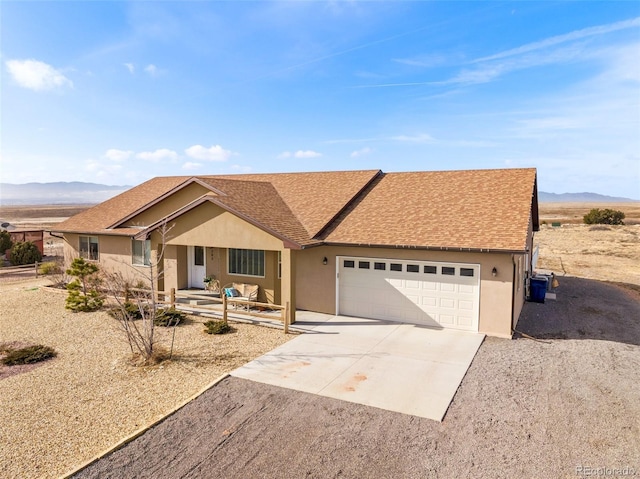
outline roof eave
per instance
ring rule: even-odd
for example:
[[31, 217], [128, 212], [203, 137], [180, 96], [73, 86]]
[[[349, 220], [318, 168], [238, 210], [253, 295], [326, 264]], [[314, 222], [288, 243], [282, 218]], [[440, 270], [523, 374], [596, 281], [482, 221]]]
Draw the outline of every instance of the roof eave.
[[329, 246], [350, 247], [365, 247], [376, 248], [399, 249], [406, 249], [432, 251], [462, 252], [483, 253], [519, 254], [523, 254], [528, 252], [527, 248], [522, 249], [500, 248], [479, 248], [469, 247], [447, 246], [426, 246], [406, 245], [394, 244], [396, 245], [386, 244], [360, 243], [332, 242], [323, 242], [323, 245]]

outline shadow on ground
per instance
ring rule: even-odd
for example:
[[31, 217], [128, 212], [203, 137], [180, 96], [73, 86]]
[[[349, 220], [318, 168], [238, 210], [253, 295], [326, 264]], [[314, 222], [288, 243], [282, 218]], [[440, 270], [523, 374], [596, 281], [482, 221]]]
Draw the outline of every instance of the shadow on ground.
[[[539, 339], [592, 339], [613, 341], [627, 344], [640, 345], [640, 290], [637, 286], [571, 277], [558, 278], [561, 285], [556, 289], [557, 300], [547, 300], [544, 304], [536, 303], [526, 303], [516, 327], [518, 331]], [[515, 338], [520, 337], [516, 333]]]

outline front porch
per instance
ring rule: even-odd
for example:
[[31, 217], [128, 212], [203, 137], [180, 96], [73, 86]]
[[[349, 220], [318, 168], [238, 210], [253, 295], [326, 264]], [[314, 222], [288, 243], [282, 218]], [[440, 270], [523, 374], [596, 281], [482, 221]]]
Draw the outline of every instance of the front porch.
[[167, 292], [174, 287], [176, 291], [191, 292], [205, 296], [211, 296], [207, 290], [206, 279], [210, 279], [218, 284], [219, 289], [234, 283], [254, 284], [258, 286], [258, 294], [257, 301], [270, 304], [282, 304], [284, 296], [282, 292], [282, 252], [277, 250], [228, 248], [213, 246], [187, 245], [166, 245], [164, 255], [164, 259], [161, 263], [162, 267], [162, 283], [159, 288]]
[[235, 321], [257, 324], [273, 327], [284, 328], [286, 334], [295, 315], [289, 304], [281, 305], [264, 303], [239, 299], [229, 298], [225, 295], [209, 291], [188, 289], [178, 291], [171, 289], [168, 295], [160, 292], [158, 294], [162, 303], [185, 312], [224, 320], [231, 319]]

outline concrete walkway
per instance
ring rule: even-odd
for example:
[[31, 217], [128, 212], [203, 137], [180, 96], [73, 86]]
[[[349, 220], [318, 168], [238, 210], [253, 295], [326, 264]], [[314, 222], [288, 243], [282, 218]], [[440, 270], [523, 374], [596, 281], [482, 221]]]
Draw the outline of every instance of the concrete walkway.
[[232, 372], [233, 376], [282, 387], [431, 419], [441, 422], [484, 337], [482, 334], [447, 330], [437, 330], [410, 324], [340, 316], [333, 316], [300, 311], [295, 326], [307, 332]]

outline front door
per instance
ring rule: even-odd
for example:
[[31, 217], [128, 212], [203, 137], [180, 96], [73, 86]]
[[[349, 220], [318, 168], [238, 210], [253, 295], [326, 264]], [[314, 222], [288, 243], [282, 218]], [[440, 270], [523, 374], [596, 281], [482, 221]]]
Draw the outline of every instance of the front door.
[[204, 289], [205, 287], [204, 279], [206, 274], [205, 257], [205, 248], [201, 246], [188, 246], [188, 255], [189, 269], [188, 273], [189, 277], [189, 288], [199, 288]]

